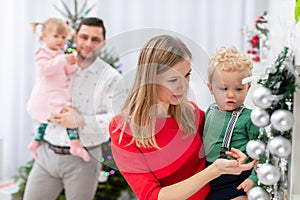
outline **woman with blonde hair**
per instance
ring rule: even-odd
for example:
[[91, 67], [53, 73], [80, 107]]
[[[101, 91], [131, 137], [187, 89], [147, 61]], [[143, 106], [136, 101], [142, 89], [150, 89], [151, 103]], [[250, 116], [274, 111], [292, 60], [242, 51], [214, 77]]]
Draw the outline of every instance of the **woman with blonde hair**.
[[139, 200], [164, 199], [205, 199], [210, 190], [208, 182], [222, 174], [239, 174], [243, 171], [251, 168], [254, 163], [242, 164], [246, 156], [236, 149], [226, 153], [238, 159], [236, 160], [217, 159], [213, 164], [206, 168], [206, 162], [202, 146], [202, 135], [204, 124], [204, 112], [198, 108], [196, 104], [187, 100], [186, 96], [190, 80], [192, 55], [188, 48], [180, 39], [167, 35], [160, 35], [149, 40], [141, 51], [139, 57], [137, 70], [134, 83], [125, 102], [120, 114], [113, 118], [109, 127], [114, 158], [119, 169], [137, 196]]

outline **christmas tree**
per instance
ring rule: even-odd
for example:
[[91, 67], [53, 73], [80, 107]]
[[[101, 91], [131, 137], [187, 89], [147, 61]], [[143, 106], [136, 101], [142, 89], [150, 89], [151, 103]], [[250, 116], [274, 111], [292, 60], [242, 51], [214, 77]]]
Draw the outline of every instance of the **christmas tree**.
[[[66, 3], [62, 0], [61, 1], [61, 3], [64, 9], [65, 10], [61, 10], [58, 6], [54, 5], [55, 9], [64, 17], [66, 18], [66, 22], [75, 33], [77, 27], [81, 20], [85, 18], [88, 14], [95, 6], [95, 5], [88, 7], [88, 0], [85, 0], [80, 8], [79, 9], [77, 0], [73, 0], [73, 10], [70, 10]], [[116, 69], [121, 73], [121, 69], [122, 65], [120, 64], [119, 63], [119, 59], [116, 55], [115, 57], [114, 54], [112, 50], [103, 49], [99, 55], [101, 59], [102, 59]], [[68, 40], [64, 48], [65, 52], [66, 53], [70, 53], [75, 52], [76, 48], [73, 35]]]
[[[249, 141], [247, 145], [247, 154], [254, 159], [258, 160], [257, 171], [258, 180], [258, 185], [249, 191], [248, 196], [248, 200], [258, 200], [256, 199], [267, 200], [271, 199], [276, 200], [288, 199], [288, 174], [290, 158], [292, 151], [292, 129], [294, 122], [293, 112], [294, 100], [294, 94], [297, 88], [296, 81], [298, 74], [293, 64], [295, 55], [290, 46], [285, 46], [277, 56], [271, 66], [267, 67], [265, 73], [258, 82], [262, 86], [254, 91], [252, 98], [253, 102], [257, 107], [251, 112], [251, 119], [254, 124], [260, 128], [258, 139]], [[298, 22], [300, 14], [300, 1], [296, 0], [295, 15], [295, 21]]]
[[251, 58], [253, 61], [258, 62], [264, 61], [264, 60], [267, 56], [269, 52], [269, 38], [268, 19], [268, 15], [267, 11], [264, 11], [262, 15], [258, 16], [258, 17], [255, 22], [255, 28], [250, 30], [244, 30], [243, 33], [245, 33], [247, 38], [247, 40], [249, 43], [249, 47], [247, 51], [247, 53]]

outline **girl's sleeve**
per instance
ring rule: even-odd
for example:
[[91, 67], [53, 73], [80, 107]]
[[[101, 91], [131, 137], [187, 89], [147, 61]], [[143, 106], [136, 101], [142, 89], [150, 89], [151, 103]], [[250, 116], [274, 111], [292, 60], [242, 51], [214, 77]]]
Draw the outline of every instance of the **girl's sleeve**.
[[38, 68], [40, 75], [45, 76], [49, 76], [54, 74], [59, 71], [60, 71], [68, 64], [64, 54], [57, 55], [57, 56], [53, 58], [51, 57], [41, 50], [35, 54], [35, 61], [38, 67]]
[[118, 128], [118, 118], [113, 118], [109, 126], [109, 130], [111, 138], [112, 144], [112, 151], [114, 159], [121, 173], [126, 180], [129, 185], [136, 195], [139, 200], [157, 199], [159, 193], [161, 189], [161, 186], [159, 182], [152, 172], [151, 173], [149, 169], [146, 161], [143, 155], [137, 147], [137, 146], [133, 144], [125, 146], [130, 142], [132, 137], [128, 134], [124, 133], [123, 137], [121, 142], [119, 144], [119, 139], [121, 131], [121, 128]]

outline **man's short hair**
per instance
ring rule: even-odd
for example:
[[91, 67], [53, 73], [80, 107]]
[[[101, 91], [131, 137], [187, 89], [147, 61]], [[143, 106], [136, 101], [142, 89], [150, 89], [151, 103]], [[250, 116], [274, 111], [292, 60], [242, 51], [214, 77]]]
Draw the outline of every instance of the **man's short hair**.
[[99, 27], [103, 29], [103, 36], [105, 40], [106, 34], [106, 30], [102, 19], [94, 17], [90, 17], [88, 18], [84, 18], [79, 24], [76, 30], [77, 34], [78, 33], [82, 25], [93, 26]]

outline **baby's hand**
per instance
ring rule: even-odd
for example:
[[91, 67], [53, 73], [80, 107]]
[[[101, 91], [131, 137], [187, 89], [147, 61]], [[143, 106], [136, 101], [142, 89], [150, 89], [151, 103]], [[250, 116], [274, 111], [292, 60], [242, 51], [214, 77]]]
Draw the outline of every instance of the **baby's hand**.
[[237, 188], [238, 190], [242, 189], [247, 193], [254, 185], [255, 184], [254, 181], [249, 178], [245, 179]]
[[70, 65], [75, 64], [77, 60], [76, 61], [76, 56], [73, 54], [65, 54], [65, 57], [67, 61]]

